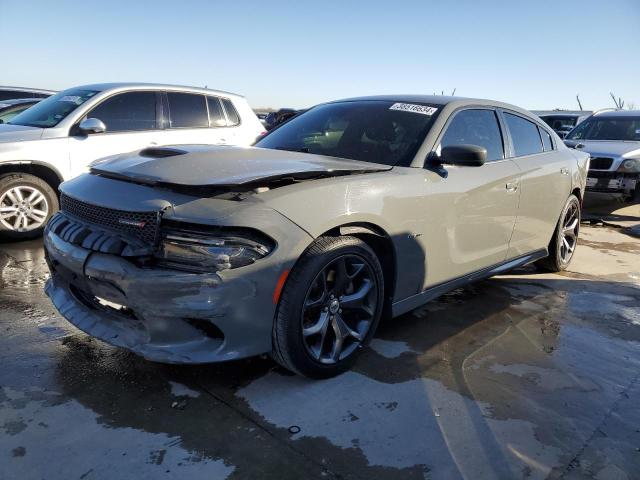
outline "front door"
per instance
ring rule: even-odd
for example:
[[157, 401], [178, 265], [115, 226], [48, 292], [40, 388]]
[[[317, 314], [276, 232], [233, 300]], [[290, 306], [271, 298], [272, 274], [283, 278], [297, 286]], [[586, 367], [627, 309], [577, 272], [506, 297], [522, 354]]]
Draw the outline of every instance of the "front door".
[[454, 114], [443, 132], [436, 153], [444, 146], [470, 144], [484, 147], [487, 151], [487, 162], [480, 167], [443, 165], [441, 172], [425, 169], [425, 222], [421, 241], [425, 246], [425, 288], [498, 264], [505, 261], [518, 210], [520, 169], [512, 160], [505, 158], [505, 144], [496, 111], [489, 109], [465, 109]]
[[97, 118], [105, 124], [107, 130], [103, 133], [82, 134], [73, 131], [69, 139], [70, 160], [72, 177], [87, 171], [89, 164], [94, 160], [108, 156], [132, 151], [159, 144], [162, 138], [159, 122], [160, 117], [157, 113], [159, 94], [149, 91], [137, 91], [117, 94], [104, 100], [89, 112], [84, 118]]

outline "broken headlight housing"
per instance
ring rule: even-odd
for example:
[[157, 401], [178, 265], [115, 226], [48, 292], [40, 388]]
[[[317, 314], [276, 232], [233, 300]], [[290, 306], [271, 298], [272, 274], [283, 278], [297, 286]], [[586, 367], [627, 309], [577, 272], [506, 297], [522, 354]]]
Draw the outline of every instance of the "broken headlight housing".
[[169, 231], [163, 235], [160, 248], [156, 256], [158, 264], [165, 267], [202, 273], [219, 271], [247, 266], [268, 255], [273, 250], [273, 243], [267, 238], [242, 232], [234, 232], [190, 233], [179, 231], [173, 232]]

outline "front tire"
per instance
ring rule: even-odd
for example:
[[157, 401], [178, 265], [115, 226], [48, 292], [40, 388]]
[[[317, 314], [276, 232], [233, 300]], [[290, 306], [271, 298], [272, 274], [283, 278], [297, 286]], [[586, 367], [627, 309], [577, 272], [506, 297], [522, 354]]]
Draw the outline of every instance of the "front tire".
[[580, 202], [576, 196], [572, 194], [569, 197], [562, 211], [552, 238], [548, 248], [549, 252], [549, 256], [536, 262], [536, 265], [540, 270], [548, 272], [559, 272], [565, 270], [569, 265], [573, 257], [577, 245], [581, 216], [581, 207]]
[[21, 173], [15, 173], [0, 177], [0, 237], [4, 239], [21, 240], [36, 238], [42, 235], [45, 226], [49, 219], [59, 208], [58, 198], [49, 184], [42, 179], [33, 175]]
[[364, 242], [356, 237], [345, 236], [341, 237], [319, 237], [302, 256], [289, 276], [279, 302], [273, 332], [273, 348], [272, 357], [284, 368], [304, 376], [315, 378], [328, 378], [344, 372], [351, 366], [362, 349], [370, 340], [374, 334], [381, 316], [384, 296], [384, 283], [381, 265], [373, 250]]

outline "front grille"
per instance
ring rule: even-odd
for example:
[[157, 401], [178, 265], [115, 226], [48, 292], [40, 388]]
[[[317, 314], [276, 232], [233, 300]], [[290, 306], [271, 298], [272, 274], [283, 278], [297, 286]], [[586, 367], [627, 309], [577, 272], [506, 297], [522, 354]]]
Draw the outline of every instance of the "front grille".
[[136, 238], [148, 244], [154, 244], [158, 238], [159, 222], [159, 212], [133, 212], [113, 209], [97, 206], [77, 200], [62, 193], [60, 200], [61, 210], [77, 218]]
[[603, 157], [592, 157], [590, 161], [590, 165], [589, 167], [591, 171], [591, 169], [602, 170], [608, 170], [613, 163], [613, 158]]

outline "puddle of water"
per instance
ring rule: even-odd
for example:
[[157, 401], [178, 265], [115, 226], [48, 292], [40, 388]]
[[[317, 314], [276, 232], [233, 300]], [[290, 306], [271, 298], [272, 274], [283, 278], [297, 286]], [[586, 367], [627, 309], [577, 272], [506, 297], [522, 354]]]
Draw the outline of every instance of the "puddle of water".
[[21, 426], [0, 435], [0, 462], [3, 478], [40, 478], [47, 471], [47, 478], [80, 478], [103, 479], [123, 478], [204, 479], [210, 480], [225, 479], [236, 469], [220, 460], [209, 459], [180, 448], [180, 438], [128, 428], [112, 428], [99, 423], [98, 418], [93, 412], [74, 400], [63, 401], [59, 394], [35, 390], [25, 393], [3, 387], [0, 391], [0, 425]]
[[358, 447], [366, 457], [370, 465], [405, 468], [422, 464], [434, 478], [511, 478], [519, 475], [524, 468], [530, 469], [530, 478], [544, 478], [558, 462], [560, 451], [554, 447], [541, 444], [536, 440], [534, 424], [520, 420], [497, 420], [490, 418], [487, 405], [467, 398], [446, 388], [438, 381], [422, 378], [394, 384], [385, 384], [354, 372], [348, 372], [336, 378], [320, 382], [315, 382], [271, 372], [236, 393], [269, 422], [284, 429], [294, 425], [301, 427], [299, 433], [292, 435], [293, 440], [308, 437], [325, 438], [335, 445], [344, 449]]

